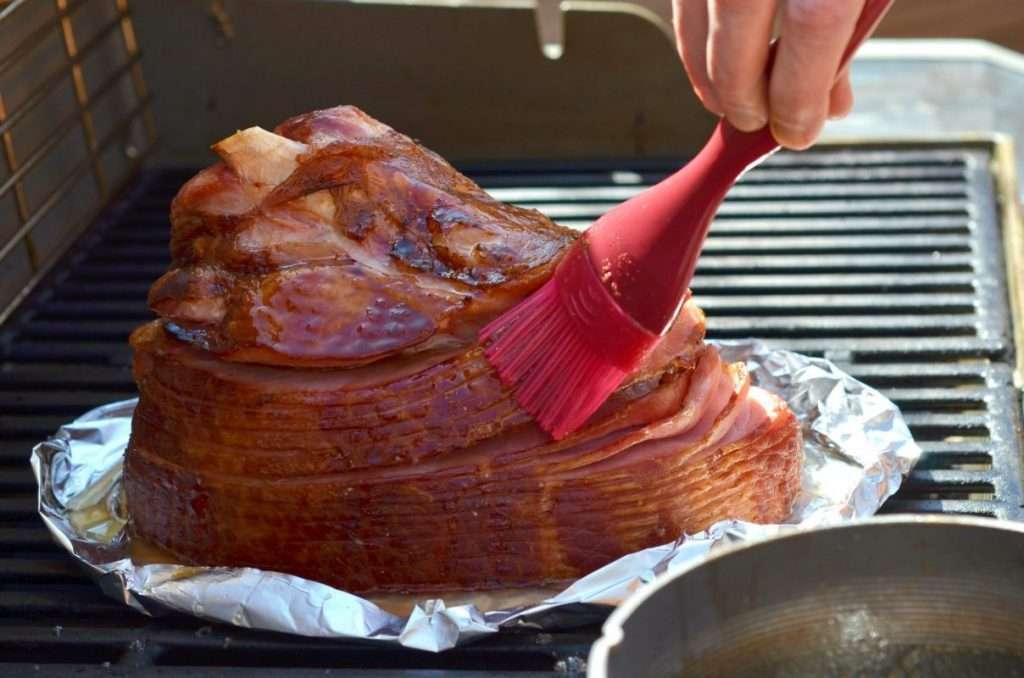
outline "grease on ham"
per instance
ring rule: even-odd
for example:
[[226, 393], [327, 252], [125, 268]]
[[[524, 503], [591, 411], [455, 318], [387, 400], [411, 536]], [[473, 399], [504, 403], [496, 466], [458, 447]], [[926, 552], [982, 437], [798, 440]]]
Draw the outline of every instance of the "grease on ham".
[[124, 471], [134, 534], [186, 563], [259, 567], [306, 576], [354, 591], [424, 591], [529, 586], [573, 579], [623, 554], [667, 541], [726, 517], [775, 523], [786, 518], [798, 487], [801, 455], [799, 425], [782, 400], [751, 385], [747, 373], [704, 344], [704, 316], [690, 299], [658, 347], [579, 432], [555, 443], [521, 411], [484, 358], [475, 331], [545, 282], [575, 235], [532, 211], [500, 204], [436, 155], [354, 108], [344, 107], [295, 117], [271, 131], [251, 127], [213, 146], [223, 160], [185, 183], [172, 205], [172, 268], [151, 288], [150, 305], [162, 317], [133, 333], [134, 373], [141, 394]]

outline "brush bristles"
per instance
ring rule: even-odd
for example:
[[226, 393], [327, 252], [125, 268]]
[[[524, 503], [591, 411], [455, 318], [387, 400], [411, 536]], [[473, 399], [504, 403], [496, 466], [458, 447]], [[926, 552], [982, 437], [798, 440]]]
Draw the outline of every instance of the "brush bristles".
[[559, 293], [557, 280], [553, 278], [527, 299], [484, 328], [480, 335], [482, 340], [491, 342], [485, 349], [486, 356], [504, 383], [512, 389], [517, 402], [556, 440], [581, 427], [623, 381], [627, 373], [595, 351], [592, 346], [580, 333], [585, 330], [564, 307]]

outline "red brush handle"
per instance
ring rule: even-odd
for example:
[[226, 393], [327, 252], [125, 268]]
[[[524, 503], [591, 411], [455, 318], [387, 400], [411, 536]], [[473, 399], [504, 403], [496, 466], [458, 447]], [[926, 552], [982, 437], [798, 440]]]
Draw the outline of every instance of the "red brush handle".
[[[745, 170], [779, 148], [768, 126], [754, 132], [740, 132], [724, 119], [718, 123], [706, 145], [696, 157], [678, 172], [607, 213], [587, 231], [586, 237], [591, 259], [605, 285], [621, 308], [652, 333], [661, 334], [670, 326], [677, 314], [696, 267], [697, 260], [709, 226], [726, 193]], [[840, 72], [887, 11], [894, 0], [867, 0], [840, 63]], [[777, 43], [770, 50], [768, 66], [770, 71]]]

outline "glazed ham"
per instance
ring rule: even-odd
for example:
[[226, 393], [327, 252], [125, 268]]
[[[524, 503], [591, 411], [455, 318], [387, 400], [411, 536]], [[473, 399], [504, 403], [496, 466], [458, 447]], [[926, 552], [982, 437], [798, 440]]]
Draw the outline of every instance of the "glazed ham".
[[358, 592], [457, 590], [532, 586], [574, 579], [628, 552], [672, 540], [725, 517], [772, 523], [786, 519], [797, 491], [802, 454], [798, 422], [781, 400], [751, 385], [743, 366], [726, 364], [703, 340], [704, 314], [689, 300], [659, 347], [579, 432], [555, 443], [520, 410], [483, 357], [476, 330], [544, 283], [575, 235], [533, 211], [498, 203], [436, 155], [352, 107], [344, 107], [291, 118], [272, 132], [251, 127], [214, 146], [224, 162], [202, 171], [182, 188], [171, 208], [173, 268], [152, 287], [150, 304], [161, 317], [132, 335], [140, 398], [125, 466], [125, 485], [134, 536], [185, 563], [257, 567], [292, 573]]
[[554, 224], [539, 213], [496, 202], [443, 159], [352, 107], [303, 115], [285, 122], [272, 133], [253, 127], [213, 146], [224, 162], [203, 171], [185, 184], [171, 206], [173, 268], [152, 286], [149, 305], [180, 335], [230, 361], [303, 367], [358, 365], [443, 347], [465, 347], [473, 344], [479, 326], [543, 284], [574, 233]]

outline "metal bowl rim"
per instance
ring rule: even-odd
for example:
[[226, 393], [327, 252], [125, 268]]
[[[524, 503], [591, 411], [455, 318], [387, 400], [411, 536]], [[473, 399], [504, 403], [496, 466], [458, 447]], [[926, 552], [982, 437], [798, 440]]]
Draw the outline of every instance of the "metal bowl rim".
[[985, 517], [938, 515], [895, 515], [859, 519], [835, 525], [812, 527], [800, 527], [771, 537], [727, 545], [702, 559], [661, 576], [629, 597], [615, 609], [602, 626], [602, 636], [592, 645], [587, 664], [587, 678], [607, 678], [607, 664], [610, 651], [624, 640], [624, 624], [647, 600], [693, 570], [712, 564], [718, 560], [763, 544], [804, 537], [813, 533], [855, 529], [873, 525], [936, 525], [970, 527], [1013, 533], [1024, 537], [1024, 525]]

